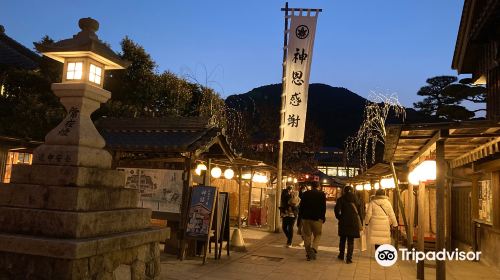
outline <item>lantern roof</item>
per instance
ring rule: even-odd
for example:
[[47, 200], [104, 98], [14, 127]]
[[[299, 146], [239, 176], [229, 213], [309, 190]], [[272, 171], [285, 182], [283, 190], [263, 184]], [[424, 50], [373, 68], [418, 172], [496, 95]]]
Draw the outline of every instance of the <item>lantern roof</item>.
[[106, 70], [115, 69], [123, 69], [129, 65], [129, 62], [123, 60], [107, 45], [101, 41], [95, 33], [99, 29], [99, 24], [96, 20], [89, 17], [90, 18], [81, 18], [79, 21], [80, 32], [71, 38], [62, 40], [48, 45], [44, 44], [34, 43], [37, 50], [49, 57], [60, 62], [64, 63], [65, 59], [86, 56], [104, 64]]

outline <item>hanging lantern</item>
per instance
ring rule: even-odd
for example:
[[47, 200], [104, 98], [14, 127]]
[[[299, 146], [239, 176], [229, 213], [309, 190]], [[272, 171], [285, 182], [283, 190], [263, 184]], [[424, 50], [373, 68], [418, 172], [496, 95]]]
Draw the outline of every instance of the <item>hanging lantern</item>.
[[419, 177], [417, 168], [413, 169], [408, 175], [408, 182], [413, 185], [418, 185], [419, 183]]
[[244, 180], [250, 180], [252, 177], [250, 173], [245, 173], [241, 175], [241, 178]]
[[195, 170], [195, 174], [199, 176], [200, 176], [202, 171], [200, 170], [202, 169], [196, 168]]
[[367, 184], [364, 184], [363, 187], [364, 190], [371, 190], [371, 186], [368, 182]]
[[231, 169], [229, 168], [225, 170], [224, 173], [224, 177], [229, 180], [233, 178], [234, 176], [234, 171]]
[[201, 171], [205, 171], [207, 170], [207, 166], [205, 164], [201, 163], [198, 164], [196, 169], [199, 169]]
[[380, 185], [379, 182], [375, 182], [374, 185], [374, 189], [377, 189], [375, 190], [380, 189]]
[[218, 178], [222, 175], [222, 171], [219, 167], [215, 167], [211, 169], [211, 175], [212, 177], [217, 179]]
[[361, 184], [357, 184], [359, 185], [356, 185], [355, 189], [358, 191], [362, 191], [363, 189], [363, 185]]
[[419, 181], [431, 181], [436, 180], [436, 161], [434, 160], [426, 160], [422, 162], [416, 167], [419, 169]]
[[388, 177], [390, 178], [382, 178], [380, 182], [382, 189], [388, 189], [395, 188], [394, 182], [394, 178], [392, 177]]

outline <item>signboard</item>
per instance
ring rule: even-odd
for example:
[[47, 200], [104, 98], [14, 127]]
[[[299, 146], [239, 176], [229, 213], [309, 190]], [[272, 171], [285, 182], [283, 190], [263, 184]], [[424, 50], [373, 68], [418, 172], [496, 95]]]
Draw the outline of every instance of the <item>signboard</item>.
[[222, 247], [224, 240], [226, 242], [227, 255], [229, 255], [230, 246], [229, 241], [230, 230], [229, 225], [229, 196], [228, 192], [220, 192], [219, 194], [217, 206], [217, 226], [216, 241], [217, 239], [216, 246], [216, 259], [221, 257]]
[[217, 195], [217, 188], [206, 186], [198, 186], [192, 188], [190, 201], [188, 209], [188, 213], [186, 229], [186, 237], [191, 238], [205, 240], [209, 237], [210, 230], [212, 226], [212, 221], [215, 202]]
[[182, 193], [183, 187], [182, 174], [183, 170], [150, 169], [128, 168], [119, 168], [119, 170], [123, 170], [126, 175], [126, 182], [125, 187], [139, 190], [141, 194], [141, 198], [139, 206], [152, 209], [153, 211], [157, 211], [178, 214], [181, 212]]
[[290, 17], [289, 41], [287, 45], [285, 86], [286, 90], [284, 125], [284, 136], [283, 141], [299, 142], [303, 142], [305, 127], [307, 110], [308, 90], [311, 64], [317, 19], [319, 12], [315, 10], [312, 16], [310, 10], [302, 11], [297, 15], [293, 11]]

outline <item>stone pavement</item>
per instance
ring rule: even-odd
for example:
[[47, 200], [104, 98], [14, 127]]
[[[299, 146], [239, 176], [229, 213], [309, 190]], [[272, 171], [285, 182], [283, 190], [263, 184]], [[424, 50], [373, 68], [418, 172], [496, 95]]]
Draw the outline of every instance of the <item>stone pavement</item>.
[[[368, 250], [361, 253], [356, 248], [352, 264], [347, 264], [337, 259], [338, 249], [337, 223], [333, 215], [333, 203], [328, 203], [327, 221], [324, 225], [322, 238], [318, 252], [318, 258], [314, 261], [306, 261], [304, 248], [297, 245], [301, 240], [298, 236], [294, 236], [294, 248], [284, 248], [286, 240], [283, 233], [276, 234], [257, 229], [242, 229], [248, 251], [245, 253], [231, 252], [230, 258], [223, 254], [221, 260], [214, 260], [212, 256], [208, 256], [206, 265], [202, 265], [200, 258], [180, 262], [173, 256], [163, 254], [161, 264], [161, 279], [249, 279], [254, 280], [263, 279], [270, 280], [274, 279], [281, 280], [308, 279], [306, 280], [326, 279], [416, 279], [416, 264], [404, 261], [400, 261], [395, 265], [389, 268], [384, 268], [378, 265]], [[447, 279], [500, 279], [500, 273], [480, 263], [468, 262], [447, 262]], [[431, 267], [426, 267], [426, 279], [435, 279], [435, 269]]]

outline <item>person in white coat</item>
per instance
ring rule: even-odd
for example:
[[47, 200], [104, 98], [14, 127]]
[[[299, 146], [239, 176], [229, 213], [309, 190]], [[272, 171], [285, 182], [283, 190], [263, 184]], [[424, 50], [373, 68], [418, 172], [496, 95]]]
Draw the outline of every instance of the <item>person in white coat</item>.
[[365, 225], [368, 226], [368, 235], [370, 244], [375, 245], [376, 250], [380, 245], [385, 244], [391, 244], [391, 226], [396, 227], [398, 225], [394, 211], [392, 206], [390, 202], [383, 189], [378, 189], [375, 195], [368, 205], [365, 217]]

